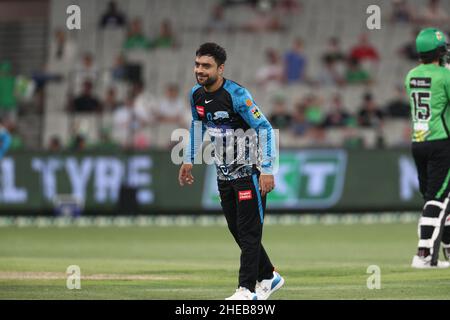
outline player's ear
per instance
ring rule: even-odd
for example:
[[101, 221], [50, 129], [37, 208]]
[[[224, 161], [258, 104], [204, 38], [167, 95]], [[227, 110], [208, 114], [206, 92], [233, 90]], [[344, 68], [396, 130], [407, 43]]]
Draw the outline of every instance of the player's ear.
[[222, 64], [218, 67], [218, 71], [219, 75], [221, 75], [222, 77], [224, 70], [224, 64]]

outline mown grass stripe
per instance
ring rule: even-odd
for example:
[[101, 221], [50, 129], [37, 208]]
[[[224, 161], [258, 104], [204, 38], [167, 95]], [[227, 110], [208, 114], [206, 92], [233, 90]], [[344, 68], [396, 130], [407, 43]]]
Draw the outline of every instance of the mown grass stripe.
[[[223, 216], [217, 215], [213, 216], [205, 215], [196, 216], [186, 215], [176, 216], [158, 215], [156, 216], [129, 216], [109, 217], [105, 216], [72, 218], [66, 217], [28, 217], [24, 216], [16, 217], [10, 216], [0, 217], [0, 227], [35, 227], [42, 228], [55, 227], [60, 228], [77, 226], [75, 227], [132, 227], [136, 226], [140, 227], [155, 226], [165, 227], [176, 226], [225, 226], [226, 222]], [[343, 224], [347, 225], [352, 224], [377, 224], [410, 223], [417, 222], [421, 213], [411, 212], [397, 213], [387, 212], [385, 213], [343, 214], [294, 214], [268, 215], [265, 220], [265, 225], [332, 225]]]

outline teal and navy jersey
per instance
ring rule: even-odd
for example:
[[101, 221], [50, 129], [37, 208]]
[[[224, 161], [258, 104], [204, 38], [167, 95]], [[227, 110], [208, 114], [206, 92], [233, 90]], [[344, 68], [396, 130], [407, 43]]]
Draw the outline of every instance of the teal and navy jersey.
[[[272, 174], [275, 157], [275, 138], [273, 129], [269, 122], [259, 109], [248, 90], [232, 81], [224, 79], [223, 86], [214, 92], [206, 92], [202, 86], [197, 85], [192, 88], [190, 95], [190, 100], [193, 118], [190, 135], [190, 142], [185, 154], [185, 163], [194, 163], [194, 158], [203, 142], [204, 133], [209, 132], [214, 149], [214, 159], [219, 180], [232, 180], [251, 175], [258, 171], [264, 174]], [[240, 133], [247, 133], [242, 137]], [[228, 138], [234, 134], [234, 138]]]
[[0, 159], [3, 158], [4, 155], [7, 151], [8, 150], [11, 143], [11, 137], [8, 131], [4, 128], [0, 128]]

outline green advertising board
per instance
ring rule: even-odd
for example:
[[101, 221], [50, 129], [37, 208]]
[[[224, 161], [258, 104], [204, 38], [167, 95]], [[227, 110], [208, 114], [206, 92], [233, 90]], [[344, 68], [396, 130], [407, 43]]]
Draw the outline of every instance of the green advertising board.
[[[268, 204], [269, 208], [280, 209], [304, 209], [309, 208], [316, 209], [329, 208], [335, 205], [341, 198], [344, 186], [347, 164], [347, 155], [345, 151], [341, 150], [311, 150], [307, 152], [298, 152], [290, 151], [282, 152], [279, 161], [275, 177], [276, 188], [268, 196]], [[213, 167], [209, 167], [206, 176], [206, 181], [203, 194], [203, 205], [207, 208], [219, 208], [219, 198], [216, 185], [215, 171]]]
[[[179, 166], [172, 163], [169, 152], [154, 151], [135, 153], [63, 153], [59, 154], [43, 153], [20, 153], [10, 154], [0, 161], [0, 213], [12, 214], [17, 210], [38, 214], [45, 210], [51, 210], [59, 197], [67, 195], [80, 199], [83, 203], [85, 210], [114, 213], [117, 207], [121, 186], [125, 184], [134, 186], [140, 214], [199, 212], [206, 210], [220, 210], [214, 166], [196, 165], [193, 171], [195, 182], [192, 186], [180, 187], [177, 180]], [[268, 208], [272, 210], [286, 210], [290, 212], [310, 211], [358, 211], [391, 210], [417, 210], [423, 205], [418, 188], [417, 174], [409, 150], [374, 150], [311, 149], [307, 150], [281, 150], [276, 175], [276, 189], [268, 195]]]

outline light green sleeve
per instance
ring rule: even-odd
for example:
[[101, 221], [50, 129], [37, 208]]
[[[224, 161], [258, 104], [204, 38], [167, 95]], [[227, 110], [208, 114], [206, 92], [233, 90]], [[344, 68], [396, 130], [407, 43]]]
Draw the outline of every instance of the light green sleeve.
[[449, 101], [450, 104], [450, 70], [446, 69], [445, 71], [444, 78], [445, 76], [444, 82], [445, 86], [445, 90], [447, 98]]

